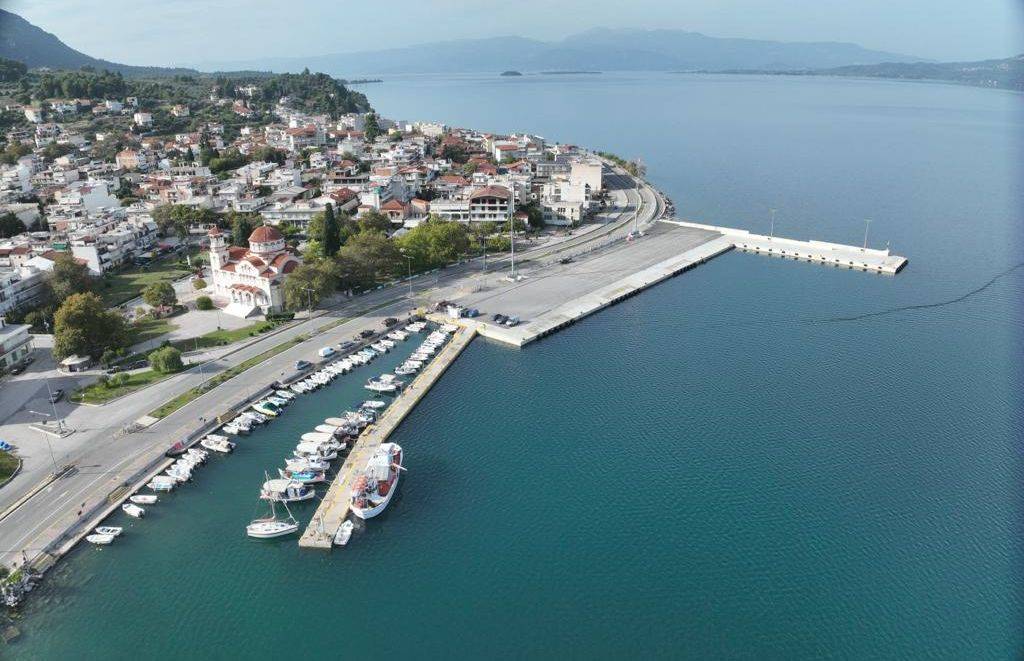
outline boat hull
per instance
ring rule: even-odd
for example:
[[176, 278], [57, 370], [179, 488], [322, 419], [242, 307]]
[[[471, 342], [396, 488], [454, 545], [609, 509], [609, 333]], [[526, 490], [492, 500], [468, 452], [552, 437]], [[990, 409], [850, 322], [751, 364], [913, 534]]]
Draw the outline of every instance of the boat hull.
[[401, 474], [401, 469], [396, 474], [394, 483], [383, 500], [378, 504], [371, 507], [363, 508], [358, 507], [355, 503], [350, 503], [350, 509], [353, 514], [359, 518], [365, 520], [375, 517], [385, 510], [393, 497], [398, 488]]

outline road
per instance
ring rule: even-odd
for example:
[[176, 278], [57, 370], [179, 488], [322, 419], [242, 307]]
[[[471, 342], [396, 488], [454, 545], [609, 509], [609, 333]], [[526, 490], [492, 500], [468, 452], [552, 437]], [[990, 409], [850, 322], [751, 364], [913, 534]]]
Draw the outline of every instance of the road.
[[[80, 513], [105, 500], [107, 495], [177, 440], [184, 438], [224, 411], [227, 405], [253, 395], [266, 385], [289, 374], [296, 359], [315, 360], [317, 348], [349, 339], [363, 329], [380, 329], [383, 317], [402, 316], [414, 308], [442, 299], [457, 300], [483, 288], [514, 290], [516, 283], [505, 281], [497, 273], [508, 272], [510, 258], [488, 258], [486, 275], [480, 258], [413, 279], [412, 296], [406, 282], [366, 294], [268, 337], [262, 337], [244, 348], [210, 352], [209, 361], [99, 408], [63, 403], [58, 412], [76, 432], [65, 438], [50, 438], [27, 427], [38, 419], [21, 406], [0, 428], [0, 439], [13, 438], [25, 460], [22, 472], [0, 490], [0, 512], [6, 511], [49, 476], [53, 467], [46, 444], [52, 445], [56, 463], [73, 465], [73, 469], [30, 497], [0, 521], [0, 562], [10, 565], [20, 561], [23, 550], [31, 558], [76, 522]], [[633, 178], [621, 173], [605, 177], [618, 203], [604, 218], [604, 227], [549, 244], [516, 253], [517, 270], [532, 273], [554, 269], [572, 272], [572, 267], [558, 266], [558, 259], [567, 254], [577, 254], [577, 264], [582, 267], [589, 246], [619, 240], [633, 229], [634, 215], [642, 209], [640, 222], [651, 220], [662, 207], [655, 191], [646, 187], [637, 192]], [[298, 336], [307, 335], [332, 322], [340, 323], [334, 328], [293, 347], [247, 370], [244, 377], [231, 379], [139, 433], [124, 434], [122, 429], [169, 399], [217, 374]], [[45, 392], [45, 382], [37, 386]]]

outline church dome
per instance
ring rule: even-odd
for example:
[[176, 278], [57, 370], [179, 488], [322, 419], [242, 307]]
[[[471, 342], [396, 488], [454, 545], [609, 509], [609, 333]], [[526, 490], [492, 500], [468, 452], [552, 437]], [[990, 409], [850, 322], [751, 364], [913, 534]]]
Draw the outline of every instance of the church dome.
[[274, 227], [266, 225], [262, 225], [254, 230], [248, 238], [250, 245], [254, 243], [271, 243], [283, 240], [283, 235]]

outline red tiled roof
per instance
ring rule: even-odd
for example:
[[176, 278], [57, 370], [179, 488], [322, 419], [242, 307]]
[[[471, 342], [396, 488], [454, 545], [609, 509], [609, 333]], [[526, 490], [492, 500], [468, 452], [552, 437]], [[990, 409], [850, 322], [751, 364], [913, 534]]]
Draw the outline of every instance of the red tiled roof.
[[237, 261], [243, 258], [248, 252], [245, 248], [236, 246], [232, 246], [228, 248], [229, 259], [232, 261]]
[[511, 195], [510, 191], [503, 186], [491, 185], [474, 190], [470, 195], [470, 199], [474, 199], [484, 197], [495, 197], [508, 200]]
[[392, 199], [387, 202], [381, 207], [384, 210], [391, 210], [402, 211], [405, 209], [405, 205], [396, 199]]
[[266, 243], [276, 241], [283, 239], [283, 235], [274, 227], [266, 225], [262, 225], [254, 230], [249, 237], [250, 244], [255, 243]]

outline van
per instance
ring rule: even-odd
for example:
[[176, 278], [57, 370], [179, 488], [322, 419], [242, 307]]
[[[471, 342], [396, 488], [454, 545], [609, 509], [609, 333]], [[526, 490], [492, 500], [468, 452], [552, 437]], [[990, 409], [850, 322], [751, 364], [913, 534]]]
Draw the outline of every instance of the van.
[[329, 346], [321, 348], [318, 352], [318, 355], [322, 358], [327, 358], [335, 354], [336, 350], [332, 347]]

